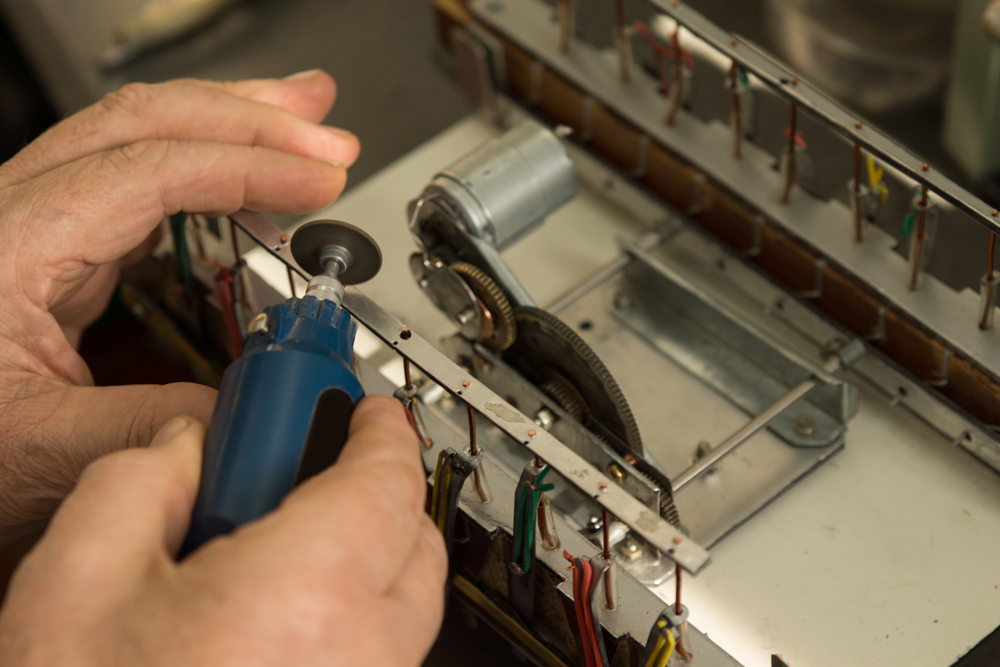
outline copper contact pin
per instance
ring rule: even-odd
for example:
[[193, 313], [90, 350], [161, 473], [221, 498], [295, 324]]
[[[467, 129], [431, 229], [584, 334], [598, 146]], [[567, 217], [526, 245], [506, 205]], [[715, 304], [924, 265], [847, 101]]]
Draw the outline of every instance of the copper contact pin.
[[[483, 471], [482, 462], [480, 462], [473, 471], [475, 489], [481, 503], [488, 503], [492, 498], [490, 490]], [[475, 457], [479, 452], [477, 440], [475, 412], [473, 406], [468, 406], [467, 411], [469, 424], [470, 444], [470, 454]]]
[[737, 160], [742, 158], [742, 150], [744, 135], [742, 124], [742, 115], [738, 76], [738, 69], [735, 60], [730, 69], [729, 78], [729, 82], [732, 93], [732, 122], [734, 134], [734, 156]]
[[913, 256], [909, 288], [912, 291], [919, 289], [920, 285], [920, 277], [922, 270], [925, 233], [925, 225], [927, 201], [927, 185], [921, 185], [921, 197], [917, 220], [917, 228], [916, 235], [913, 240], [915, 247], [913, 252]]
[[786, 178], [786, 183], [781, 200], [782, 204], [788, 204], [790, 200], [792, 190], [796, 181], [796, 152], [797, 122], [797, 104], [793, 101], [790, 106], [789, 141], [787, 149]]
[[1000, 278], [995, 270], [995, 257], [996, 233], [991, 231], [988, 248], [987, 265], [987, 272], [981, 280], [981, 306], [978, 327], [984, 331], [992, 329], [996, 310], [998, 287], [1000, 287]]

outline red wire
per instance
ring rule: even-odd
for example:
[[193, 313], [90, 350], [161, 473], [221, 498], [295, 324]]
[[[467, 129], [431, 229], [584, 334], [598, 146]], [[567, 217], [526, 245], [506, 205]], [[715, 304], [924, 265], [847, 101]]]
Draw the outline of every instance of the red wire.
[[410, 408], [404, 405], [404, 410], [409, 424], [416, 434], [418, 439], [422, 439], [416, 425], [414, 417]]
[[595, 667], [593, 656], [591, 649], [592, 644], [584, 610], [584, 600], [585, 596], [581, 592], [581, 581], [583, 568], [575, 565], [576, 561], [565, 549], [563, 555], [571, 564], [571, 568], [573, 571], [573, 592], [574, 606], [581, 638], [581, 647], [587, 667]]
[[233, 349], [235, 358], [241, 357], [243, 352], [243, 342], [236, 316], [234, 297], [232, 287], [233, 278], [228, 267], [223, 267], [215, 279], [216, 292]]
[[598, 644], [598, 639], [596, 635], [597, 628], [592, 615], [591, 607], [589, 603], [589, 595], [591, 580], [593, 575], [590, 563], [581, 559], [581, 566], [584, 571], [582, 582], [583, 596], [584, 612], [594, 658], [594, 664], [598, 667], [604, 667], [603, 663], [600, 657], [601, 653]]

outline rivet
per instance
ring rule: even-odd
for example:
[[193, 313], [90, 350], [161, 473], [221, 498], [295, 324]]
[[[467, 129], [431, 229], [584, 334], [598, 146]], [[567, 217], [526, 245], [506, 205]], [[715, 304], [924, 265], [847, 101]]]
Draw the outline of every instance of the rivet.
[[681, 544], [683, 540], [680, 536], [674, 536], [672, 539], [674, 544]]
[[537, 435], [536, 430], [533, 429], [528, 432], [529, 437], [535, 438], [534, 437]]
[[412, 334], [409, 328], [404, 326], [401, 330], [400, 337], [404, 340], [410, 339]]
[[798, 83], [798, 78], [797, 76], [793, 76], [793, 77], [791, 80], [791, 85], [796, 86]]
[[286, 234], [282, 234], [280, 237], [280, 243], [282, 244], [286, 244], [287, 242], [287, 236]]
[[463, 380], [462, 382], [462, 386], [463, 388], [467, 388], [470, 386], [470, 382], [467, 380]]
[[859, 119], [858, 121], [856, 121], [855, 125], [857, 129], [861, 129], [862, 127], [862, 123]]
[[929, 171], [929, 164], [925, 162], [922, 166], [923, 171], [925, 172]]
[[731, 44], [734, 48], [735, 47], [738, 45], [738, 39], [735, 37], [734, 36], [731, 40]]
[[996, 209], [994, 209], [992, 213], [992, 216], [996, 218], [996, 217], [1000, 216], [1000, 211], [999, 211]]
[[607, 483], [602, 481], [598, 484], [600, 491], [602, 492], [606, 492], [608, 487]]

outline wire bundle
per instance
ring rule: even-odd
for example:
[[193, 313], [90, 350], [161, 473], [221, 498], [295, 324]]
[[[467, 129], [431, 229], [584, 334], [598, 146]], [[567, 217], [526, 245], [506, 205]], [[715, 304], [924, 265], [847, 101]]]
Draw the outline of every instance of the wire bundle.
[[520, 483], [516, 493], [514, 520], [514, 545], [513, 562], [524, 574], [529, 571], [534, 559], [535, 548], [536, 512], [543, 492], [550, 491], [555, 488], [553, 483], [542, 483], [551, 468], [547, 466], [534, 478], [527, 478]]
[[577, 620], [583, 647], [583, 651], [587, 667], [604, 667], [609, 664], [601, 630], [594, 613], [593, 596], [599, 585], [600, 574], [595, 575], [595, 568], [589, 560], [574, 557], [564, 550], [563, 555], [570, 562], [573, 573], [573, 597]]
[[657, 622], [655, 626], [657, 637], [654, 647], [645, 663], [644, 667], [665, 667], [673, 653], [676, 646], [676, 641], [673, 634], [667, 624], [665, 620], [661, 618]]

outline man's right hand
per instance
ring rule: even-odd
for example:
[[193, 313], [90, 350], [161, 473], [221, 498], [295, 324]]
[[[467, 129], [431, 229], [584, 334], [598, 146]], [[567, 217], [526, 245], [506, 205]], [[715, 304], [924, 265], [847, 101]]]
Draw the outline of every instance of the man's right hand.
[[149, 449], [124, 451], [92, 463], [54, 517], [45, 536], [16, 572], [0, 617], [0, 664], [11, 666], [60, 665], [114, 667], [120, 665], [169, 666], [374, 665], [387, 667], [419, 665], [433, 642], [442, 617], [447, 559], [442, 538], [424, 511], [426, 480], [417, 442], [398, 401], [371, 396], [358, 404], [345, 446], [336, 465], [297, 488], [276, 511], [226, 537], [211, 541], [179, 564], [173, 559], [187, 531], [198, 483], [205, 429], [196, 421], [182, 417], [167, 423]]

